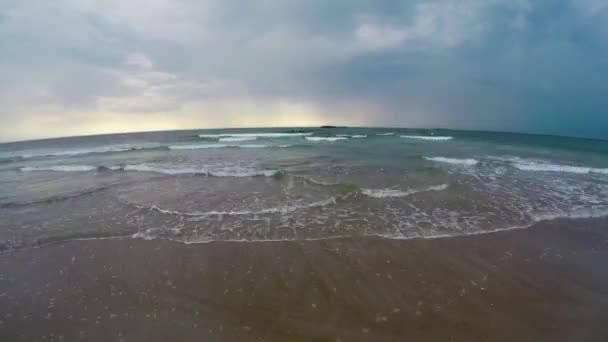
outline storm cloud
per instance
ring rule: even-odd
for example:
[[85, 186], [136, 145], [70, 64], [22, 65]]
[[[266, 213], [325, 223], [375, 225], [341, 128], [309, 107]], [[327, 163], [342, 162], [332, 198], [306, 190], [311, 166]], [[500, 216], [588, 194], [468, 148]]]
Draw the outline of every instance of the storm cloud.
[[513, 0], [413, 1], [315, 0], [299, 1], [165, 0], [61, 0], [55, 1], [21, 0], [0, 2], [0, 141], [69, 135], [181, 128], [287, 126], [330, 124], [371, 126], [438, 127], [528, 132], [608, 138], [608, 87], [605, 74], [608, 69], [608, 3], [600, 0], [539, 1]]

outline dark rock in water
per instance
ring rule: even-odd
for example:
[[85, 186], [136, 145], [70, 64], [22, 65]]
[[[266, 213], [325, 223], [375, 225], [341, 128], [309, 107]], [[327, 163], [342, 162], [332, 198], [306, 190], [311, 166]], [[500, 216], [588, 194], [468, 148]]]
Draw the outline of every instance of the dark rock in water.
[[324, 126], [319, 127], [321, 128], [338, 128], [338, 126], [324, 125]]

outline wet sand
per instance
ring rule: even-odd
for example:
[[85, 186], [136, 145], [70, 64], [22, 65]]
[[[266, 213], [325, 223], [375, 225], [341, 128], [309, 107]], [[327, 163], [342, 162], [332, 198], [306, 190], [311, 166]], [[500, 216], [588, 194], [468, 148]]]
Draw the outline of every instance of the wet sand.
[[160, 240], [148, 241], [129, 239], [73, 241], [0, 255], [0, 341], [499, 341], [608, 341], [608, 225], [605, 220], [553, 221], [528, 229], [465, 237], [424, 240], [392, 240], [370, 237], [297, 242], [218, 242], [192, 245]]

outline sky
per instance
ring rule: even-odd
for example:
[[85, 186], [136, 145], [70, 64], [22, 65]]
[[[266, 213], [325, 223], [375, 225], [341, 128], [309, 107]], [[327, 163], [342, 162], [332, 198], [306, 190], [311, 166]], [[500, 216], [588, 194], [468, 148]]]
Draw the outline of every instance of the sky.
[[0, 141], [118, 132], [225, 127], [271, 127], [333, 125], [446, 128], [509, 131], [608, 138], [608, 2], [604, 0], [415, 0], [411, 1], [343, 0], [270, 0], [250, 1], [216, 0], [0, 0]]

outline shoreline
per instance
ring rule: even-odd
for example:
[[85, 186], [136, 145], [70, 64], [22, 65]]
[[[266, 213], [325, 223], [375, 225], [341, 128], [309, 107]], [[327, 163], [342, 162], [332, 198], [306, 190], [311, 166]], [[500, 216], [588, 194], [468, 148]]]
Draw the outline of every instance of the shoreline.
[[113, 239], [75, 240], [0, 255], [0, 339], [10, 341], [167, 341], [400, 341], [404, 340], [429, 341], [539, 341], [592, 341], [608, 339], [608, 288], [608, 274], [602, 262], [608, 257], [608, 231], [605, 220], [591, 219], [542, 222], [531, 228], [449, 238], [400, 240], [369, 237], [263, 243], [220, 242], [189, 244], [164, 240]]

